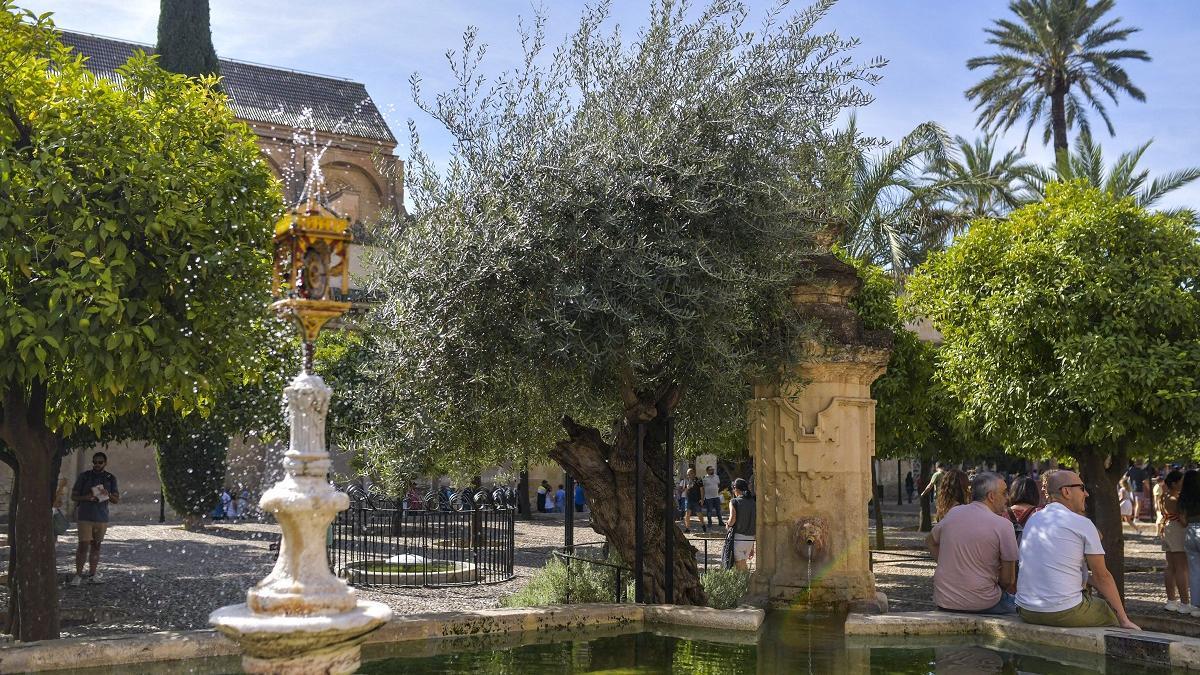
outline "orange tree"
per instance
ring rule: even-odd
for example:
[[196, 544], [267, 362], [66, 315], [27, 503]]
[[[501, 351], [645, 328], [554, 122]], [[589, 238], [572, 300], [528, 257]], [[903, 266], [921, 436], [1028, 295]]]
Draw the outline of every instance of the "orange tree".
[[56, 568], [50, 510], [55, 467], [68, 436], [79, 428], [99, 429], [119, 416], [165, 408], [186, 411], [205, 407], [220, 384], [243, 373], [242, 355], [254, 349], [247, 317], [261, 314], [262, 290], [268, 287], [271, 222], [280, 209], [278, 189], [247, 128], [235, 120], [210, 78], [198, 82], [164, 72], [141, 54], [122, 67], [120, 87], [98, 79], [84, 70], [81, 60], [58, 42], [49, 19], [18, 10], [7, 0], [0, 0], [0, 351], [0, 435], [15, 471], [13, 563], [10, 578], [10, 628], [20, 641], [58, 637]]
[[945, 252], [933, 255], [908, 281], [906, 303], [915, 314], [931, 319], [945, 339], [937, 354], [937, 377], [960, 403], [960, 415], [1012, 451], [1034, 456], [1067, 455], [1077, 462], [1091, 495], [1090, 508], [1105, 543], [1108, 566], [1120, 583], [1123, 571], [1123, 546], [1116, 484], [1130, 456], [1150, 455], [1179, 438], [1193, 438], [1200, 424], [1200, 245], [1187, 217], [1148, 213], [1131, 198], [1120, 199], [1079, 182], [1048, 185], [1046, 200], [1014, 211], [1007, 220], [979, 220]]

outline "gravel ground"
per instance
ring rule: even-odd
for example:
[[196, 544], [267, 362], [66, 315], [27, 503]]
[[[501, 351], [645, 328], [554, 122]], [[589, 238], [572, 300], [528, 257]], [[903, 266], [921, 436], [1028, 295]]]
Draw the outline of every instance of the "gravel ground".
[[[64, 637], [206, 628], [208, 614], [217, 607], [245, 601], [245, 592], [270, 571], [276, 556], [269, 546], [279, 538], [279, 526], [256, 523], [213, 524], [198, 532], [188, 532], [177, 524], [114, 524], [109, 527], [103, 544], [100, 570], [103, 583], [73, 587], [65, 583], [74, 570], [75, 527], [58, 540], [57, 552]], [[533, 521], [516, 521], [515, 576], [511, 581], [489, 585], [441, 588], [399, 588], [383, 590], [359, 590], [360, 597], [384, 602], [400, 613], [479, 609], [497, 606], [501, 597], [524, 587], [533, 571], [544, 564], [551, 550], [563, 544], [562, 516], [538, 516]], [[575, 540], [580, 543], [599, 540], [584, 516], [577, 519]], [[0, 585], [0, 602], [7, 602], [6, 592]]]
[[[58, 568], [64, 582], [60, 588], [64, 637], [206, 628], [208, 613], [220, 606], [245, 601], [245, 592], [268, 573], [276, 556], [268, 547], [279, 538], [278, 526], [255, 523], [213, 525], [200, 532], [188, 532], [176, 524], [113, 524], [107, 532], [101, 562], [102, 583], [72, 587], [64, 583], [73, 571], [75, 530], [60, 538], [57, 549]], [[501, 597], [523, 588], [533, 571], [545, 564], [551, 550], [563, 544], [562, 516], [538, 515], [532, 521], [516, 521], [515, 578], [499, 584], [441, 588], [394, 588], [383, 590], [359, 589], [360, 597], [384, 602], [400, 613], [481, 609], [498, 606]], [[931, 610], [933, 564], [922, 546], [924, 534], [916, 532], [917, 515], [914, 507], [890, 505], [884, 515], [887, 551], [875, 553], [876, 584], [888, 597], [892, 611]], [[1170, 616], [1159, 608], [1166, 599], [1161, 580], [1162, 553], [1147, 524], [1139, 535], [1126, 530], [1126, 587], [1130, 611]], [[602, 538], [589, 528], [586, 514], [577, 521], [575, 538], [577, 543], [598, 542]], [[710, 557], [719, 556], [720, 535], [692, 536], [702, 553], [706, 539]], [[6, 590], [0, 585], [0, 603], [7, 603]]]

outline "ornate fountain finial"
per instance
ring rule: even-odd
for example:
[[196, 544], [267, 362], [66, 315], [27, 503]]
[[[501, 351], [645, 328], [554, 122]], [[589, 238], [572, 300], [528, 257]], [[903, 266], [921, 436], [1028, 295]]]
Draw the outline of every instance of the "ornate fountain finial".
[[322, 327], [328, 322], [344, 314], [352, 305], [348, 301], [334, 299], [347, 297], [349, 274], [350, 219], [342, 218], [311, 195], [287, 212], [276, 224], [274, 240], [274, 267], [272, 293], [278, 300], [270, 306], [278, 313], [294, 320], [300, 328], [304, 342], [304, 372], [311, 373], [313, 346]]

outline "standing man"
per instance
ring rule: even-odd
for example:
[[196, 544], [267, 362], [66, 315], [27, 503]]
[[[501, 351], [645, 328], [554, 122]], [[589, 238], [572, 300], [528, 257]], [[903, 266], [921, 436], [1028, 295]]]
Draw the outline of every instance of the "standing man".
[[691, 520], [694, 515], [699, 522], [704, 531], [707, 532], [707, 528], [704, 524], [703, 520], [700, 515], [703, 498], [703, 485], [696, 475], [694, 468], [689, 468], [687, 472], [686, 507], [684, 532], [691, 532]]
[[79, 542], [76, 553], [76, 571], [70, 582], [73, 587], [82, 583], [84, 562], [89, 561], [89, 583], [100, 583], [101, 579], [97, 572], [101, 545], [109, 520], [108, 505], [119, 503], [117, 480], [112, 474], [106, 471], [107, 457], [102, 451], [93, 455], [92, 463], [93, 468], [80, 474], [73, 488], [71, 497], [77, 504], [77, 521]]
[[936, 485], [943, 475], [945, 471], [945, 466], [944, 462], [937, 462], [935, 471], [930, 478], [929, 482], [922, 492], [920, 493], [920, 497], [924, 498], [928, 494], [932, 494], [930, 501], [936, 503]]
[[1007, 486], [1002, 476], [989, 472], [976, 473], [971, 482], [971, 504], [951, 510], [934, 528], [925, 541], [937, 564], [934, 575], [934, 601], [939, 610], [985, 614], [1012, 614], [1017, 611], [1014, 602], [1018, 548], [1012, 523], [1004, 515], [1007, 511]]
[[705, 475], [702, 480], [706, 525], [706, 529], [712, 526], [712, 515], [716, 514], [720, 527], [725, 527], [724, 520], [721, 511], [720, 482], [713, 466], [707, 466]]
[[[1058, 470], [1046, 476], [1047, 506], [1030, 516], [1023, 530], [1019, 555], [1021, 571], [1017, 583], [1016, 602], [1020, 616], [1028, 623], [1060, 627], [1083, 627], [1118, 626], [1126, 629], [1139, 630], [1126, 614], [1113, 577], [1105, 565], [1104, 552], [1096, 526], [1084, 515], [1088, 491], [1076, 473], [1068, 470]], [[1090, 582], [1103, 599], [1097, 599], [1087, 587]]]

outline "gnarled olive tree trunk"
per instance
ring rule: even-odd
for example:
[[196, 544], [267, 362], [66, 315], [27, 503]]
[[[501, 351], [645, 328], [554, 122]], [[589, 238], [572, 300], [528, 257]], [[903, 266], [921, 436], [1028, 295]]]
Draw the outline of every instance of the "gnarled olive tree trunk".
[[[598, 429], [579, 424], [569, 417], [561, 419], [568, 438], [557, 443], [549, 455], [583, 485], [593, 526], [632, 568], [635, 557], [636, 530], [635, 519], [637, 425], [642, 421], [646, 426], [643, 448], [644, 479], [643, 506], [644, 536], [643, 581], [646, 601], [693, 605], [705, 605], [705, 597], [700, 584], [694, 549], [678, 527], [673, 525], [666, 531], [663, 513], [666, 491], [673, 491], [674, 476], [664, 474], [667, 430], [666, 419], [678, 403], [681, 391], [672, 383], [655, 392], [635, 393], [628, 387], [625, 393], [625, 414], [615, 422], [614, 442], [605, 442]], [[665, 599], [665, 537], [674, 537], [673, 597]]]

